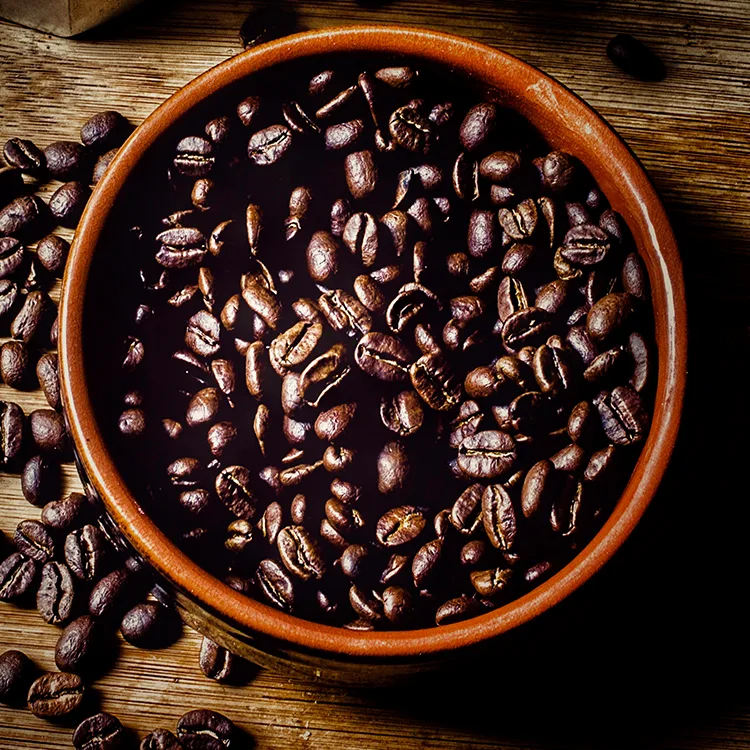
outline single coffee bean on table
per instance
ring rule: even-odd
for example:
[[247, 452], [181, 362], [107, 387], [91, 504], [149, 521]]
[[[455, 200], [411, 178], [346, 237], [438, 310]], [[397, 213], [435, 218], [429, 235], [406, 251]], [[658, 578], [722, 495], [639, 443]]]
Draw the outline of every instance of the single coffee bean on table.
[[[176, 128], [161, 148], [152, 152], [115, 213], [107, 238], [119, 284], [100, 283], [93, 300], [110, 313], [91, 326], [100, 343], [93, 396], [121, 470], [147, 513], [195, 560], [219, 578], [245, 581], [238, 591], [304, 618], [359, 630], [431, 627], [472, 617], [517, 599], [567, 564], [602, 526], [620, 496], [649, 431], [657, 365], [647, 267], [632, 236], [575, 153], [551, 148], [523, 117], [501, 105], [501, 98], [434, 64], [369, 56], [334, 55], [257, 74], [237, 93], [217, 95]], [[214, 678], [227, 671], [228, 654], [206, 641], [200, 664]], [[64, 547], [73, 576], [86, 578], [82, 541], [75, 534]], [[135, 639], [139, 614], [122, 627]]]
[[45, 673], [34, 681], [29, 689], [27, 700], [28, 707], [35, 716], [47, 719], [58, 719], [74, 712], [82, 703], [85, 691], [85, 687], [81, 678], [76, 674], [62, 671]]
[[74, 731], [72, 739], [73, 747], [77, 750], [117, 750], [125, 746], [126, 738], [126, 733], [120, 721], [113, 715], [105, 712], [101, 712], [83, 720]]
[[30, 659], [22, 652], [17, 650], [8, 650], [0, 655], [0, 702], [7, 703], [13, 703], [25, 696], [34, 674], [34, 666]]

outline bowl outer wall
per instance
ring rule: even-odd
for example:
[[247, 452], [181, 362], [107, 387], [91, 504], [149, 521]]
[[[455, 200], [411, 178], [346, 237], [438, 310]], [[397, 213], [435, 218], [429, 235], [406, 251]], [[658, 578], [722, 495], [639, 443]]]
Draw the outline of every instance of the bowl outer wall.
[[[201, 602], [203, 606], [256, 635], [275, 638], [297, 647], [344, 656], [372, 659], [411, 657], [448, 651], [482, 642], [520, 625], [562, 600], [594, 574], [611, 556], [633, 530], [655, 492], [668, 463], [678, 430], [686, 379], [687, 340], [684, 289], [679, 253], [666, 213], [648, 177], [626, 145], [597, 113], [561, 84], [513, 56], [461, 37], [414, 28], [383, 26], [356, 26], [293, 35], [240, 54], [205, 72], [167, 100], [134, 131], [95, 190], [80, 223], [65, 274], [60, 312], [60, 354], [63, 395], [73, 439], [88, 475], [113, 518], [136, 550], [169, 581]], [[658, 351], [658, 384], [651, 429], [631, 478], [615, 509], [595, 537], [568, 565], [532, 591], [495, 611], [459, 623], [421, 630], [389, 632], [356, 632], [315, 623], [288, 615], [234, 591], [191, 561], [149, 520], [125, 484], [107, 450], [88, 395], [83, 348], [83, 318], [86, 286], [94, 250], [119, 192], [142, 154], [165, 130], [202, 99], [256, 71], [284, 61], [333, 52], [392, 53], [424, 58], [455, 68], [502, 92], [503, 103], [521, 112], [553, 146], [573, 152], [585, 163], [612, 205], [623, 215], [645, 260], [651, 283]]]

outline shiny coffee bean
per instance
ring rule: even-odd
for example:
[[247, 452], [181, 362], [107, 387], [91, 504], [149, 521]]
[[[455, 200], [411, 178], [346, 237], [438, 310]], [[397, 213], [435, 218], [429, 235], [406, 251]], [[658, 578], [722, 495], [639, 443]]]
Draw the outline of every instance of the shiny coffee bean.
[[50, 672], [44, 674], [34, 681], [29, 689], [27, 701], [29, 709], [35, 716], [50, 719], [56, 719], [70, 714], [80, 707], [84, 697], [85, 687], [79, 675], [63, 671], [58, 673]]
[[75, 588], [71, 572], [65, 563], [51, 561], [44, 564], [41, 575], [40, 584], [36, 597], [37, 609], [46, 623], [58, 625], [65, 622], [71, 617], [75, 595]]
[[22, 597], [30, 590], [36, 576], [37, 567], [35, 561], [18, 552], [12, 554], [0, 563], [0, 601], [8, 601]]
[[77, 750], [117, 750], [125, 746], [126, 738], [126, 732], [119, 719], [108, 713], [102, 712], [89, 717], [79, 724], [72, 737], [73, 747]]
[[69, 672], [78, 674], [89, 671], [93, 666], [99, 650], [99, 637], [97, 621], [92, 617], [85, 615], [72, 621], [63, 631], [57, 642], [55, 649], [55, 663], [62, 673]]

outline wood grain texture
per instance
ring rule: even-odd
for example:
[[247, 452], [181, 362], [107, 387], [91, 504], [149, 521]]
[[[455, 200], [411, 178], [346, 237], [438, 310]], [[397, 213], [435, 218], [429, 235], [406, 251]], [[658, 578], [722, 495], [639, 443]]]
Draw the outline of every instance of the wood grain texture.
[[[731, 367], [748, 362], [748, 314], [750, 210], [750, 4], [745, 0], [678, 0], [668, 3], [639, 0], [507, 0], [362, 2], [323, 0], [296, 3], [303, 28], [316, 28], [370, 21], [419, 25], [461, 34], [504, 49], [547, 71], [587, 100], [620, 132], [646, 167], [663, 196], [681, 244], [688, 286], [693, 351], [682, 438], [664, 485], [647, 516], [621, 553], [579, 593], [540, 620], [505, 638], [481, 664], [404, 689], [347, 691], [249, 668], [245, 686], [221, 686], [204, 679], [196, 665], [200, 638], [187, 630], [177, 644], [163, 651], [141, 652], [114, 638], [115, 666], [93, 684], [94, 701], [119, 716], [138, 738], [157, 726], [173, 727], [182, 712], [201, 705], [224, 711], [248, 732], [247, 744], [265, 750], [402, 748], [665, 748], [726, 750], [750, 747], [750, 701], [747, 692], [747, 644], [741, 600], [748, 588], [741, 506], [746, 505], [747, 489], [736, 476], [747, 442], [740, 431], [750, 404]], [[194, 76], [240, 50], [237, 35], [249, 3], [212, 0], [148, 1], [134, 12], [76, 40], [63, 40], [0, 22], [0, 142], [14, 135], [30, 137], [43, 146], [54, 140], [76, 138], [79, 124], [100, 109], [118, 109], [136, 123]], [[22, 648], [42, 667], [51, 669], [57, 632], [30, 609], [0, 604], [0, 649]], [[622, 30], [637, 35], [664, 57], [670, 75], [660, 84], [637, 83], [612, 66], [603, 52], [609, 38]], [[71, 727], [46, 723], [27, 712], [0, 707], [0, 750], [70, 748]], [[39, 513], [22, 499], [17, 475], [0, 474], [0, 546], [6, 555], [16, 523]], [[27, 412], [46, 405], [40, 392], [18, 393], [0, 384], [0, 399], [17, 401]], [[81, 487], [71, 464], [64, 466], [65, 490]], [[711, 407], [717, 389], [730, 403]], [[701, 355], [718, 351], [718, 369]]]

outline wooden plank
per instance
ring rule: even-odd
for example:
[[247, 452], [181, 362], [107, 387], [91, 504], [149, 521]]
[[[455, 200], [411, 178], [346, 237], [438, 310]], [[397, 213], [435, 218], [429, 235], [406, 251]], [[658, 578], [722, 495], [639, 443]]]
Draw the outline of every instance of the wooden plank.
[[[260, 750], [376, 748], [489, 748], [638, 747], [726, 750], [750, 746], [750, 701], [723, 676], [738, 673], [746, 653], [737, 653], [735, 630], [722, 623], [720, 643], [692, 646], [685, 664], [673, 633], [684, 620], [698, 618], [691, 631], [715, 636], [710, 613], [702, 616], [680, 597], [644, 581], [654, 565], [670, 563], [670, 555], [653, 551], [674, 522], [663, 513], [650, 523], [625, 553], [556, 616], [486, 661], [478, 670], [407, 689], [372, 691], [345, 690], [264, 671], [252, 672], [246, 686], [221, 686], [204, 679], [196, 665], [200, 638], [188, 630], [175, 645], [163, 651], [141, 652], [115, 638], [117, 661], [92, 687], [102, 707], [118, 715], [139, 737], [158, 725], [173, 728], [181, 712], [202, 705], [225, 711], [249, 733]], [[732, 312], [732, 347], [746, 329], [750, 263], [746, 239], [750, 234], [750, 183], [747, 179], [750, 108], [750, 5], [744, 0], [676, 0], [672, 3], [527, 0], [515, 3], [448, 0], [369, 3], [349, 0], [296, 3], [305, 29], [364, 22], [398, 23], [446, 30], [498, 46], [549, 72], [596, 107], [630, 144], [660, 189], [680, 237], [687, 278], [701, 310], [717, 305]], [[181, 4], [148, 2], [123, 18], [74, 40], [63, 40], [0, 22], [0, 140], [19, 134], [43, 144], [77, 136], [77, 127], [91, 114], [105, 108], [117, 109], [138, 123], [174, 91], [207, 68], [240, 51], [236, 33], [248, 9], [245, 2], [187, 0]], [[0, 649], [22, 648], [42, 667], [52, 670], [56, 629], [43, 623], [36, 611], [0, 605]], [[632, 81], [611, 65], [603, 51], [609, 38], [622, 30], [638, 35], [665, 58], [670, 76], [658, 85]], [[38, 720], [27, 711], [0, 707], [0, 748], [69, 748], [71, 728]], [[17, 476], [0, 474], [0, 544], [6, 553], [16, 523], [39, 513], [22, 499]], [[19, 393], [0, 384], [0, 398], [19, 402], [27, 412], [46, 405], [40, 392]], [[65, 491], [81, 488], [72, 465], [65, 465]], [[654, 616], [645, 626], [630, 605], [637, 602]], [[703, 408], [690, 406], [691, 425], [701, 425]], [[708, 602], [725, 605], [720, 587]], [[707, 333], [701, 318], [695, 326], [699, 337]]]

